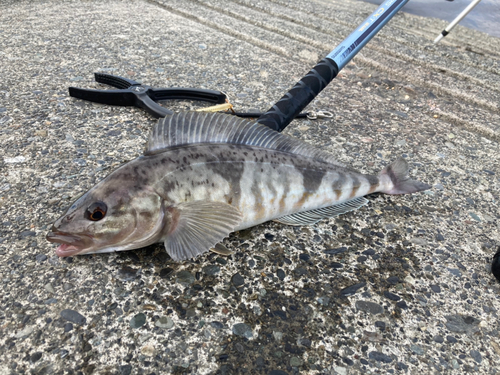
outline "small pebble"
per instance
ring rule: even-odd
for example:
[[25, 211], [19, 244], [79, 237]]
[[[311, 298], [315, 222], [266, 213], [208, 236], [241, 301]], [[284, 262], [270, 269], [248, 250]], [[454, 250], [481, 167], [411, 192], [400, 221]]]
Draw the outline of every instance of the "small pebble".
[[36, 256], [36, 261], [41, 263], [42, 262], [46, 260], [47, 260], [47, 256], [44, 254], [39, 254], [37, 255]]
[[21, 339], [25, 338], [29, 336], [33, 333], [35, 328], [32, 326], [27, 326], [16, 334], [14, 337], [20, 339]]
[[326, 306], [330, 303], [330, 297], [324, 296], [317, 298], [317, 302], [321, 305]]
[[286, 276], [284, 271], [282, 269], [278, 269], [276, 273], [278, 278], [282, 281], [283, 281]]
[[310, 348], [312, 344], [311, 340], [307, 338], [303, 338], [299, 340], [299, 344], [306, 347]]
[[445, 325], [449, 331], [457, 333], [467, 333], [465, 332], [474, 333], [479, 329], [477, 327], [480, 321], [470, 316], [466, 317], [456, 314], [458, 315], [449, 315], [445, 317], [447, 321]]
[[173, 320], [169, 317], [165, 317], [163, 316], [155, 322], [155, 326], [160, 327], [158, 328], [168, 329], [172, 328], [174, 324]]
[[383, 293], [385, 297], [393, 301], [398, 301], [402, 298], [397, 295], [388, 291], [384, 291], [384, 293]]
[[355, 294], [358, 290], [366, 285], [365, 281], [345, 288], [340, 291], [340, 294], [344, 297], [351, 296]]
[[448, 268], [448, 271], [455, 276], [460, 277], [461, 277], [461, 271], [457, 268]]
[[481, 218], [476, 214], [472, 212], [469, 212], [469, 215], [475, 220], [479, 222], [481, 222]]
[[388, 284], [395, 285], [400, 281], [398, 277], [396, 276], [392, 276], [387, 279]]
[[299, 259], [304, 261], [308, 261], [310, 259], [310, 255], [306, 253], [303, 253], [299, 254]]
[[74, 323], [78, 325], [82, 325], [86, 323], [86, 318], [78, 312], [74, 310], [69, 309], [65, 309], [61, 311], [60, 316], [65, 320]]
[[82, 167], [87, 165], [87, 163], [84, 159], [80, 158], [75, 158], [74, 160], [73, 158], [73, 163], [79, 165], [77, 166], [82, 166]]
[[340, 248], [329, 249], [325, 250], [324, 253], [330, 255], [335, 255], [343, 253], [347, 251], [349, 249], [346, 247], [338, 247]]
[[225, 325], [220, 322], [216, 321], [212, 321], [210, 324], [213, 328], [218, 329], [223, 329]]
[[399, 307], [401, 309], [407, 309], [408, 307], [407, 303], [405, 302], [407, 301], [402, 300], [398, 302], [397, 301], [396, 306]]
[[213, 276], [219, 273], [220, 273], [220, 267], [216, 265], [209, 265], [204, 267], [203, 267], [202, 271], [208, 276]]
[[195, 281], [196, 280], [194, 275], [193, 275], [189, 272], [185, 270], [181, 271], [176, 274], [176, 282], [184, 286], [188, 286], [194, 283]]
[[441, 287], [438, 285], [430, 285], [431, 290], [436, 293], [440, 293], [441, 291]]
[[370, 313], [374, 315], [383, 313], [383, 307], [375, 302], [367, 301], [359, 300], [361, 301], [357, 301], [355, 305], [358, 310], [364, 311]]
[[47, 283], [44, 287], [45, 290], [50, 293], [53, 294], [55, 293], [55, 291], [51, 283]]
[[141, 313], [138, 314], [131, 318], [130, 323], [131, 328], [136, 329], [142, 327], [146, 322], [146, 318], [145, 314]]
[[122, 375], [130, 375], [132, 371], [132, 366], [130, 365], [123, 365], [119, 366], [119, 374]]
[[400, 370], [404, 371], [408, 369], [408, 365], [404, 364], [406, 363], [401, 362], [397, 362], [396, 367], [399, 371]]
[[33, 363], [37, 362], [38, 360], [42, 358], [42, 352], [35, 352], [30, 355], [30, 361]]
[[437, 335], [433, 337], [433, 340], [437, 343], [442, 343], [444, 342], [444, 338], [441, 336]]
[[350, 359], [346, 357], [345, 357], [342, 359], [344, 363], [345, 363], [349, 366], [353, 366], [354, 364], [354, 362]]
[[303, 363], [303, 362], [300, 358], [296, 357], [291, 357], [290, 360], [290, 366], [293, 367], [298, 367], [302, 365]]
[[236, 287], [240, 287], [240, 286], [244, 285], [245, 282], [243, 277], [238, 273], [237, 273], [233, 275], [231, 279], [232, 284]]
[[470, 351], [470, 355], [477, 363], [481, 363], [482, 361], [482, 356], [480, 352], [476, 350], [472, 350]]
[[243, 323], [238, 323], [234, 325], [233, 326], [232, 331], [235, 335], [250, 339], [254, 336], [252, 330], [247, 324]]
[[169, 267], [161, 269], [159, 274], [161, 278], [166, 279], [170, 278], [174, 271], [174, 269]]
[[424, 350], [420, 347], [416, 345], [411, 345], [411, 347], [410, 348], [413, 353], [417, 355], [422, 355], [424, 354]]
[[274, 240], [275, 236], [273, 234], [269, 233], [265, 233], [264, 236], [268, 241], [272, 242]]
[[155, 355], [155, 348], [151, 345], [147, 345], [141, 348], [141, 353], [146, 356], [151, 357]]
[[368, 256], [373, 256], [375, 254], [375, 250], [373, 249], [368, 249], [364, 251], [361, 253]]
[[383, 353], [377, 351], [373, 351], [369, 353], [369, 359], [372, 359], [378, 362], [390, 363], [394, 360], [391, 357]]
[[122, 268], [118, 270], [117, 275], [118, 279], [119, 279], [123, 281], [131, 281], [137, 278], [139, 270], [128, 266], [123, 266]]

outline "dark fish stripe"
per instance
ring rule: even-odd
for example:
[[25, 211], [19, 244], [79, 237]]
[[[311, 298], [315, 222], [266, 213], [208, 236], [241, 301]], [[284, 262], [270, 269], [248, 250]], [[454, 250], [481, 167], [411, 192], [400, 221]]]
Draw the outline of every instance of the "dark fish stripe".
[[365, 177], [369, 183], [370, 184], [370, 188], [368, 192], [366, 193], [369, 194], [375, 192], [379, 186], [380, 182], [379, 178], [377, 176], [369, 175], [363, 175], [363, 177]]
[[300, 171], [303, 177], [303, 183], [305, 191], [309, 193], [315, 193], [318, 189], [321, 184], [324, 177], [326, 173], [324, 170], [315, 169], [311, 169], [305, 168], [307, 169], [301, 169]]
[[342, 189], [346, 181], [346, 175], [343, 173], [339, 172], [338, 175], [337, 179], [333, 182], [332, 187], [332, 191], [336, 193], [334, 194], [337, 194], [337, 199], [341, 196], [342, 192]]

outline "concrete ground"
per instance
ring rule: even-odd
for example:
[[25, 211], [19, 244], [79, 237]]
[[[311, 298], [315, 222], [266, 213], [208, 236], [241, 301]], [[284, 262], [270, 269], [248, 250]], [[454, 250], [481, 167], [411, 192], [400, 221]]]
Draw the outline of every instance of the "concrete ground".
[[[272, 222], [231, 235], [224, 244], [235, 253], [226, 258], [212, 254], [181, 264], [173, 262], [159, 245], [136, 251], [59, 259], [45, 236], [51, 225], [75, 199], [120, 164], [141, 154], [154, 119], [138, 108], [97, 105], [68, 97], [68, 86], [105, 88], [92, 80], [94, 71], [132, 78], [157, 87], [199, 87], [226, 91], [238, 111], [265, 110], [373, 11], [375, 6], [355, 1], [239, 0], [221, 3], [214, 0], [88, 1], [0, 1], [0, 277], [0, 374], [307, 374], [466, 373], [495, 374], [500, 367], [499, 285], [489, 272], [489, 263], [499, 244], [500, 40], [459, 26], [437, 46], [431, 43], [447, 22], [398, 13], [308, 108], [334, 112], [333, 120], [295, 120], [285, 132], [332, 153], [341, 161], [363, 172], [376, 173], [401, 154], [410, 162], [412, 177], [434, 186], [425, 193], [401, 196], [372, 195], [368, 207], [309, 227], [288, 227]], [[192, 109], [206, 104], [183, 102], [164, 103], [173, 110]]]

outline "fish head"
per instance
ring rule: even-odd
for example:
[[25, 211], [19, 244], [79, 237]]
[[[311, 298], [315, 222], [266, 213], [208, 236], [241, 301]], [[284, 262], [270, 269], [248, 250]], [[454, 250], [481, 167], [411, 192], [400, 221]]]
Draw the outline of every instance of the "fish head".
[[111, 188], [105, 184], [98, 184], [74, 202], [63, 216], [55, 222], [46, 237], [48, 241], [59, 244], [56, 250], [56, 254], [61, 257], [136, 249], [158, 242], [161, 238], [165, 220], [163, 199], [149, 188], [135, 189], [130, 189], [125, 181], [120, 187], [117, 183]]

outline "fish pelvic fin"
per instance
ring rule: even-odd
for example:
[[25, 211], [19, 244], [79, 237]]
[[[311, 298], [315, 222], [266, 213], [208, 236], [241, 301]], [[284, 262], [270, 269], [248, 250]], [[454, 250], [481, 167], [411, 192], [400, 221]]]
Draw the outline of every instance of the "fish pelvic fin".
[[403, 158], [399, 158], [383, 169], [379, 175], [381, 182], [385, 181], [388, 188], [381, 190], [383, 193], [392, 195], [413, 193], [430, 189], [432, 187], [425, 183], [419, 181], [413, 180], [409, 177], [409, 167], [407, 162]]
[[280, 217], [274, 220], [282, 224], [296, 226], [311, 225], [323, 219], [335, 217], [344, 213], [355, 210], [367, 204], [368, 200], [363, 197], [359, 197], [353, 199], [322, 208], [305, 211]]
[[208, 251], [230, 234], [242, 222], [242, 215], [238, 209], [226, 203], [218, 202], [192, 201], [194, 202], [182, 203], [166, 208], [170, 215], [170, 222], [166, 228], [167, 232], [164, 238], [164, 244], [167, 252], [174, 261], [181, 261], [194, 258]]

